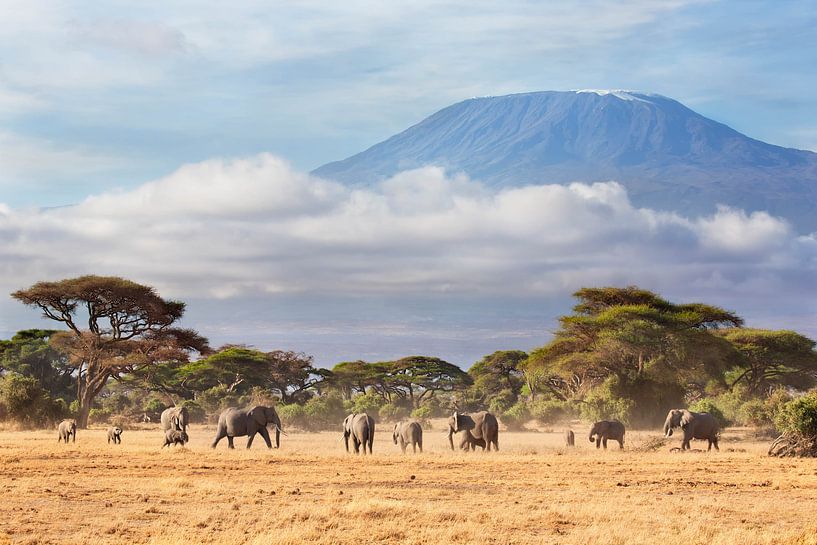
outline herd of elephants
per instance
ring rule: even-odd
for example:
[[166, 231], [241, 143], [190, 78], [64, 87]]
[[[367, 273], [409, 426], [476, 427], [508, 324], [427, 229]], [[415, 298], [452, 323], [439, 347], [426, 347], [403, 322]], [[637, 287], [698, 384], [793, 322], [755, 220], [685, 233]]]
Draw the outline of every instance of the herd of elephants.
[[[268, 448], [273, 448], [268, 426], [272, 427], [275, 433], [275, 448], [280, 447], [281, 421], [274, 407], [256, 406], [245, 409], [229, 408], [221, 413], [218, 421], [217, 432], [210, 447], [215, 448], [221, 440], [226, 437], [230, 449], [234, 448], [234, 437], [248, 436], [247, 448], [251, 448], [255, 434], [260, 434]], [[499, 424], [495, 416], [488, 412], [483, 411], [472, 414], [454, 412], [448, 420], [448, 439], [451, 450], [454, 450], [453, 434], [461, 434], [460, 450], [476, 450], [476, 446], [489, 451], [493, 448], [498, 451]], [[695, 439], [708, 441], [708, 451], [713, 447], [718, 450], [719, 425], [716, 419], [708, 413], [697, 413], [682, 409], [669, 410], [664, 426], [665, 437], [671, 436], [674, 429], [681, 428], [683, 435], [681, 450], [690, 449], [690, 440]], [[347, 453], [350, 439], [355, 453], [371, 454], [374, 440], [375, 420], [366, 413], [352, 413], [343, 420], [343, 437]], [[189, 417], [185, 407], [170, 407], [161, 413], [161, 422], [164, 433], [164, 446], [185, 444], [189, 439], [187, 432]], [[397, 422], [393, 428], [393, 442], [400, 446], [404, 454], [410, 444], [414, 452], [422, 452], [423, 440], [423, 428], [417, 421]], [[624, 448], [625, 427], [621, 422], [613, 420], [602, 420], [594, 423], [590, 431], [589, 440], [606, 449], [608, 440], [618, 441], [620, 448]], [[68, 418], [58, 425], [59, 442], [76, 441], [76, 421]], [[122, 428], [114, 426], [107, 429], [108, 443], [121, 443]], [[576, 440], [572, 430], [565, 430], [565, 441], [567, 446], [574, 446]]]

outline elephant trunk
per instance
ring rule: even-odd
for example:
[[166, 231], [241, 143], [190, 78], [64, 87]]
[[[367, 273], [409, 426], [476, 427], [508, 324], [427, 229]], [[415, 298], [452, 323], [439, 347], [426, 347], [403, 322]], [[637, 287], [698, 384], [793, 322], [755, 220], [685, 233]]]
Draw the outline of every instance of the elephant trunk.
[[671, 421], [669, 419], [665, 422], [664, 427], [664, 431], [665, 437], [670, 437], [673, 433]]

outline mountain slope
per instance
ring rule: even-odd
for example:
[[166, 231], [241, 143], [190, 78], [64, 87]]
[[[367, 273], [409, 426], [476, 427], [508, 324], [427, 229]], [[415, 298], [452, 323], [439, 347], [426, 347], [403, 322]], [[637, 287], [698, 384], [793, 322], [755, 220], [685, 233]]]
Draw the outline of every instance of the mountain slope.
[[817, 153], [778, 147], [748, 137], [724, 125], [700, 115], [674, 100], [658, 95], [619, 91], [572, 91], [568, 92], [543, 92], [471, 99], [447, 107], [406, 130], [350, 158], [321, 166], [313, 174], [351, 184], [369, 184], [404, 170], [429, 165], [439, 165], [452, 172], [462, 172], [489, 185], [499, 187], [544, 183], [588, 182], [614, 180], [624, 184], [636, 205], [696, 215], [712, 212], [719, 203], [751, 211], [765, 210], [788, 219], [799, 231], [817, 231]]

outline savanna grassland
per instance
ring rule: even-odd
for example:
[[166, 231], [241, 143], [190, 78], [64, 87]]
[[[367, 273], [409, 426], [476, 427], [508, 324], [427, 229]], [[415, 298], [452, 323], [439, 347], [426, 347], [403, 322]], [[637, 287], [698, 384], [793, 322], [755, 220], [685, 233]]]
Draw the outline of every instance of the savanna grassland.
[[187, 447], [159, 449], [163, 438], [157, 428], [124, 431], [122, 445], [107, 444], [104, 429], [79, 430], [76, 444], [57, 444], [56, 431], [0, 431], [0, 543], [150, 544], [233, 543], [509, 543], [780, 544], [817, 545], [817, 459], [773, 459], [764, 455], [768, 441], [754, 439], [748, 430], [727, 430], [722, 436], [721, 453], [669, 453], [677, 438], [654, 453], [639, 450], [656, 434], [630, 432], [626, 450], [596, 451], [578, 427], [576, 449], [563, 449], [561, 432], [500, 433], [501, 453], [451, 453], [441, 428], [425, 431], [425, 454], [402, 456], [383, 425], [377, 433], [373, 457], [345, 455], [339, 433], [288, 434], [279, 450], [268, 451], [258, 437], [252, 451], [243, 450], [244, 438], [237, 439], [237, 450], [227, 451], [224, 441], [215, 452], [208, 447], [213, 429], [193, 426]]

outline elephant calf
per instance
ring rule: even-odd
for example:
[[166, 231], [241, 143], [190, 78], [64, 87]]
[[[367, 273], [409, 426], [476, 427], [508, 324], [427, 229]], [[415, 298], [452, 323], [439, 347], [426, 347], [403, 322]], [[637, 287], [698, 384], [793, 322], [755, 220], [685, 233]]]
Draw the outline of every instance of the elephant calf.
[[112, 441], [116, 444], [121, 444], [121, 435], [123, 430], [117, 426], [107, 428], [107, 438], [109, 445]]
[[567, 447], [571, 447], [575, 446], [575, 435], [573, 431], [569, 429], [565, 431], [565, 439], [566, 445]]
[[594, 423], [590, 431], [589, 440], [596, 443], [596, 449], [602, 445], [606, 450], [607, 446], [607, 440], [610, 439], [618, 441], [621, 449], [624, 448], [625, 427], [620, 421], [599, 421]]
[[188, 435], [183, 431], [173, 429], [165, 431], [165, 441], [162, 447], [173, 445], [184, 445], [189, 439]]
[[486, 448], [486, 441], [482, 438], [477, 438], [472, 435], [468, 430], [464, 434], [459, 446], [461, 450], [468, 451], [475, 451], [477, 447], [481, 447], [484, 451]]
[[411, 444], [414, 452], [416, 453], [418, 446], [422, 454], [422, 437], [423, 433], [421, 425], [415, 421], [403, 422], [396, 423], [393, 429], [393, 436], [394, 444], [399, 444], [403, 453], [405, 454], [407, 446]]
[[63, 442], [68, 443], [69, 437], [72, 439], [72, 443], [76, 441], [76, 431], [77, 427], [76, 420], [72, 419], [67, 419], [59, 423], [58, 429], [58, 442]]

